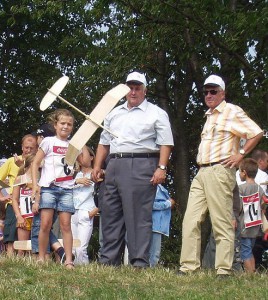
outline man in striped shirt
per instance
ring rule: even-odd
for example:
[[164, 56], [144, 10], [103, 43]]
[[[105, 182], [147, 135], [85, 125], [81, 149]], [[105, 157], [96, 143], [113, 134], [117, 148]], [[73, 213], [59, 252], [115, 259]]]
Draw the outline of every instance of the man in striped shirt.
[[[178, 275], [184, 275], [200, 268], [201, 230], [201, 223], [209, 211], [216, 243], [216, 256], [215, 267], [219, 277], [224, 277], [230, 275], [233, 261], [234, 243], [234, 230], [232, 226], [233, 191], [236, 181], [235, 177], [236, 167], [247, 153], [252, 151], [262, 137], [263, 133], [259, 126], [247, 116], [241, 108], [225, 101], [225, 84], [221, 77], [215, 75], [211, 75], [205, 80], [204, 89], [205, 103], [209, 109], [206, 113], [207, 119], [201, 134], [201, 142], [198, 149], [197, 162], [200, 168], [198, 173], [193, 180], [190, 191], [186, 210], [183, 223], [182, 242], [181, 256], [180, 261], [181, 265]], [[243, 149], [239, 149], [239, 143], [241, 138], [245, 138], [246, 142]]]

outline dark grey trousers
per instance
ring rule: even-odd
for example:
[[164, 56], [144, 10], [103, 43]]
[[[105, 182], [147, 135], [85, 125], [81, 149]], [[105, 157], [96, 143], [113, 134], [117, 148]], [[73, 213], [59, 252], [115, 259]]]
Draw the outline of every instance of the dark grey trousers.
[[100, 263], [114, 265], [120, 265], [122, 260], [122, 255], [124, 250], [125, 238], [127, 231], [127, 242], [128, 246], [130, 263], [134, 266], [144, 267], [149, 266], [149, 252], [152, 229], [152, 209], [157, 187], [153, 186], [150, 181], [157, 167], [158, 158], [115, 158], [110, 160], [106, 170], [105, 179], [105, 188], [102, 206], [102, 219], [103, 247], [101, 251]]

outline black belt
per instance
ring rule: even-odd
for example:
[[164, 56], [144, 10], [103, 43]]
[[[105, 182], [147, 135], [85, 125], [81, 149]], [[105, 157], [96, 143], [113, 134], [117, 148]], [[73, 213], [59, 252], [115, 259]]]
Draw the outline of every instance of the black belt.
[[218, 161], [220, 162], [215, 162], [204, 164], [199, 165], [199, 167], [210, 167], [217, 164], [221, 164], [222, 161]]
[[160, 154], [157, 152], [153, 152], [151, 153], [112, 153], [110, 154], [110, 158], [148, 158], [155, 157], [159, 158]]

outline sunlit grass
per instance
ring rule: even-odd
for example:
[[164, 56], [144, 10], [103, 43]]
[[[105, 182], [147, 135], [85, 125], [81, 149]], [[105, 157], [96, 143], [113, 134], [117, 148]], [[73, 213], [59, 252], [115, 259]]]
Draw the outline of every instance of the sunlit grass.
[[139, 270], [128, 267], [122, 267], [118, 268], [103, 266], [96, 263], [92, 263], [86, 266], [75, 267], [75, 270], [67, 270], [64, 266], [51, 262], [41, 265], [28, 257], [24, 258], [7, 258], [2, 256], [0, 259], [0, 274], [1, 278], [0, 293], [0, 299], [18, 299], [22, 300], [39, 299], [150, 299], [268, 299], [267, 284], [267, 272], [253, 275], [239, 274], [225, 280], [220, 280], [216, 278], [214, 271], [201, 271], [193, 275], [178, 277], [175, 269], [169, 269], [160, 267], [153, 269]]

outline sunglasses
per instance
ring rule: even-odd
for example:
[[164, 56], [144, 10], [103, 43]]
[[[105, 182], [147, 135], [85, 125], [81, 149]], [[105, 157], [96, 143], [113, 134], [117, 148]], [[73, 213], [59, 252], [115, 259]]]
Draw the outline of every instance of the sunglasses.
[[215, 95], [220, 91], [214, 90], [205, 90], [207, 91], [203, 91], [203, 93], [206, 97], [210, 92], [211, 95]]

